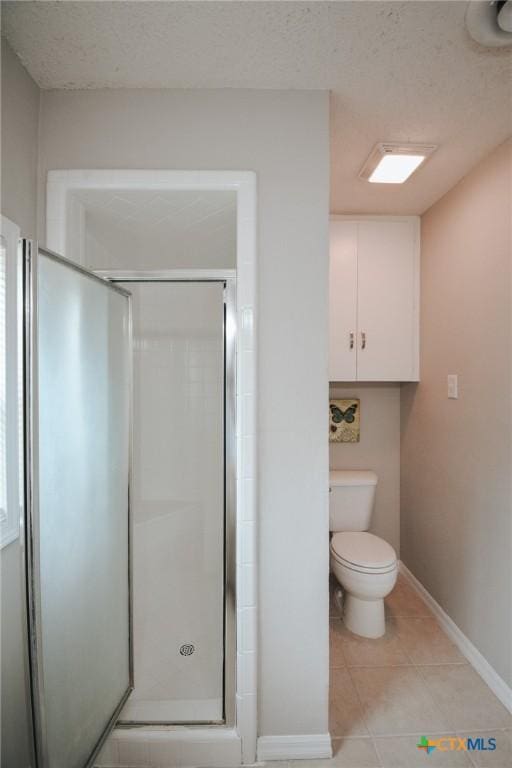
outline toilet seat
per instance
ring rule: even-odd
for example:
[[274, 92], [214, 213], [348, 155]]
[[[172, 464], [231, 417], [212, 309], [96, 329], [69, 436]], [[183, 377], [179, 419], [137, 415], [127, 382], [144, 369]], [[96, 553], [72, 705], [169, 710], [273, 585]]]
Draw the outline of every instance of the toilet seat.
[[371, 533], [355, 531], [336, 532], [331, 539], [330, 549], [332, 557], [341, 565], [351, 570], [362, 573], [375, 574], [387, 573], [397, 568], [397, 560], [395, 551], [387, 542]]

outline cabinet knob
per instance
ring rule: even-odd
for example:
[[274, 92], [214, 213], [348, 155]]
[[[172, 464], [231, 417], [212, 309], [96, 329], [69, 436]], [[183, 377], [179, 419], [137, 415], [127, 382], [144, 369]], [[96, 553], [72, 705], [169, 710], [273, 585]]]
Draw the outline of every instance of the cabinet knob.
[[354, 347], [355, 340], [355, 336], [354, 332], [350, 332], [349, 335], [349, 348], [352, 350]]
[[361, 332], [361, 348], [363, 351], [366, 347], [366, 334], [363, 330], [363, 332]]

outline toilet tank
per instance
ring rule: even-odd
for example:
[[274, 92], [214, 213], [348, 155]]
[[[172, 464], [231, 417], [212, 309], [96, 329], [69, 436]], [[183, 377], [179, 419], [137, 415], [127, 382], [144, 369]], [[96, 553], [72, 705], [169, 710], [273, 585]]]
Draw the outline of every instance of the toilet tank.
[[370, 526], [378, 477], [376, 473], [370, 470], [330, 470], [330, 479], [329, 507], [330, 515], [330, 531], [334, 532], [347, 531], [366, 531]]

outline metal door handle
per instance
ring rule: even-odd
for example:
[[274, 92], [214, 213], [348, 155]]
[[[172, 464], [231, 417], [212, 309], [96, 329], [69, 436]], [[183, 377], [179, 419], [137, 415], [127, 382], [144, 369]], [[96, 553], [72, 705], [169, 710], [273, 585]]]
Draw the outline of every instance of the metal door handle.
[[350, 332], [349, 335], [349, 347], [351, 351], [354, 347], [355, 340], [355, 336], [354, 332]]
[[361, 332], [361, 348], [363, 351], [366, 347], [366, 334], [365, 332]]

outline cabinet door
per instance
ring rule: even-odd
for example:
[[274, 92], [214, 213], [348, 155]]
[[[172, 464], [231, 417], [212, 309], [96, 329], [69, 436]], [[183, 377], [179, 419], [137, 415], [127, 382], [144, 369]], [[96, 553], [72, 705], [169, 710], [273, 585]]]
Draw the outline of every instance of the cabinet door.
[[360, 221], [358, 231], [358, 381], [405, 381], [418, 379], [418, 276], [417, 223], [413, 220], [398, 221]]
[[356, 379], [357, 344], [356, 325], [357, 305], [357, 224], [352, 222], [332, 221], [330, 227], [330, 264], [329, 287], [329, 381], [351, 381]]

